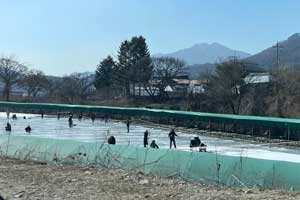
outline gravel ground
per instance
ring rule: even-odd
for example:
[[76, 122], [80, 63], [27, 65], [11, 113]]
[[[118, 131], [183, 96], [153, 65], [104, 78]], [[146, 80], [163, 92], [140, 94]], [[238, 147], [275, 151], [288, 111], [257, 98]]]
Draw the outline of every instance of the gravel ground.
[[153, 176], [148, 176], [137, 172], [133, 172], [117, 169], [104, 169], [86, 168], [67, 165], [56, 166], [41, 163], [0, 158], [0, 194], [6, 199], [28, 199], [32, 200], [43, 199], [70, 199], [74, 200], [95, 199], [153, 199], [202, 199], [211, 200], [215, 199], [219, 200], [232, 199], [243, 200], [282, 199], [286, 200], [291, 199], [300, 199], [300, 193], [283, 191], [272, 191], [268, 190], [260, 191], [257, 189], [248, 190], [211, 186], [196, 183], [186, 182], [182, 180], [174, 178], [164, 178]]

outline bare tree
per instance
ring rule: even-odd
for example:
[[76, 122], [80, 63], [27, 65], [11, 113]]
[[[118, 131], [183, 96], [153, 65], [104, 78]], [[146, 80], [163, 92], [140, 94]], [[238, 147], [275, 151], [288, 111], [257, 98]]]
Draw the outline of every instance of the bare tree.
[[217, 112], [223, 112], [225, 113], [229, 111], [234, 114], [239, 114], [240, 110], [240, 106], [243, 98], [246, 92], [246, 87], [244, 79], [247, 74], [244, 63], [235, 59], [234, 59], [218, 64], [216, 68], [215, 72], [210, 78], [207, 85], [207, 89], [208, 97], [211, 103], [217, 108], [221, 108], [223, 110], [217, 110]]
[[158, 88], [160, 97], [168, 97], [168, 95], [165, 90], [168, 85], [172, 85], [174, 77], [175, 78], [183, 70], [185, 65], [184, 61], [177, 59], [169, 57], [161, 57], [159, 58], [154, 58], [152, 59], [153, 71], [152, 80], [149, 80], [154, 84], [151, 84], [155, 86]]
[[62, 99], [61, 98], [60, 92], [61, 94], [62, 79], [61, 77], [49, 76], [47, 76], [47, 84], [45, 88], [46, 94], [47, 97], [49, 102], [58, 102]]
[[48, 80], [44, 73], [42, 71], [38, 70], [30, 70], [25, 76], [22, 82], [26, 89], [29, 97], [35, 97], [39, 94], [38, 93], [46, 89], [49, 84], [48, 85]]
[[268, 114], [274, 115], [278, 117], [299, 117], [299, 112], [300, 86], [300, 70], [296, 68], [294, 69], [290, 67], [286, 66], [281, 66], [272, 72], [271, 90], [267, 100], [268, 102], [270, 113]]
[[64, 102], [73, 104], [74, 103], [84, 103], [90, 96], [94, 94], [95, 90], [94, 85], [94, 75], [93, 75], [86, 73], [75, 73], [68, 76], [63, 77], [61, 85], [60, 92], [59, 93]]
[[0, 79], [4, 84], [3, 96], [4, 96], [6, 101], [9, 101], [12, 88], [12, 87], [21, 82], [27, 70], [27, 67], [24, 65], [15, 60], [11, 57], [2, 57], [0, 60]]

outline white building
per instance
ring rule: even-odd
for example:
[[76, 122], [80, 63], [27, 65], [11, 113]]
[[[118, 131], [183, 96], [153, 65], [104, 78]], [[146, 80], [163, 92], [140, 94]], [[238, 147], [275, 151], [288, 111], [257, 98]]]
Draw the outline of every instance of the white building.
[[[164, 91], [174, 95], [179, 96], [187, 93], [187, 92], [195, 94], [200, 94], [205, 92], [205, 86], [206, 82], [201, 80], [178, 79], [173, 79], [173, 81], [169, 86], [168, 84], [164, 90]], [[142, 96], [146, 97], [149, 96], [149, 91], [151, 94], [151, 96], [158, 96], [159, 94], [159, 90], [156, 85], [158, 84], [158, 80], [152, 80], [147, 88], [145, 88], [143, 84], [136, 84], [133, 92], [133, 88], [131, 84], [130, 91], [131, 95]]]
[[267, 83], [271, 81], [271, 75], [268, 73], [249, 73], [245, 78], [244, 80], [246, 84], [254, 84], [263, 83]]

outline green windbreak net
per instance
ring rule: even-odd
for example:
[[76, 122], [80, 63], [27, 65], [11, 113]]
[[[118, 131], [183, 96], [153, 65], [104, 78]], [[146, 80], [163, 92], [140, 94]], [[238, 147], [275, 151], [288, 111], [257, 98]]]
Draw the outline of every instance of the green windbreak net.
[[103, 106], [76, 105], [58, 104], [34, 103], [26, 103], [4, 102], [0, 102], [0, 107], [5, 108], [11, 108], [15, 109], [19, 108], [26, 109], [33, 109], [48, 110], [61, 111], [68, 110], [73, 111], [94, 112], [98, 112], [106, 114], [114, 114], [136, 116], [138, 116], [169, 117], [167, 118], [182, 119], [195, 120], [207, 122], [227, 123], [232, 124], [236, 123], [239, 124], [249, 125], [270, 127], [277, 128], [283, 128], [300, 129], [300, 119], [282, 118], [267, 117], [251, 116], [239, 115], [221, 114], [194, 112], [167, 110], [156, 109], [138, 108], [113, 107]]
[[300, 189], [300, 173], [298, 173], [300, 167], [300, 163], [296, 163], [240, 157], [227, 156], [210, 153], [180, 151], [174, 150], [145, 148], [129, 146], [115, 145], [109, 145], [97, 143], [88, 143], [65, 140], [45, 139], [26, 136], [0, 135], [0, 155], [25, 160], [45, 161], [51, 163], [66, 163], [75, 164], [83, 166], [91, 166], [110, 168], [118, 168], [141, 171], [147, 174], [153, 174], [163, 176], [171, 176], [180, 177], [184, 179], [221, 185], [250, 187], [258, 185], [264, 188], [281, 189]]

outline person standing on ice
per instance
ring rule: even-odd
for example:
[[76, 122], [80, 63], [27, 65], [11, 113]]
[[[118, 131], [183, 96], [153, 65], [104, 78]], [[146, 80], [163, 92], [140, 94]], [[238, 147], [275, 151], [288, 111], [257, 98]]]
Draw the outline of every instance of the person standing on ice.
[[9, 118], [10, 114], [10, 112], [11, 111], [7, 110], [6, 111], [7, 118]]
[[174, 130], [173, 128], [172, 128], [169, 134], [170, 144], [170, 150], [172, 147], [172, 142], [174, 146], [176, 149], [176, 145], [175, 136], [177, 136], [177, 135]]
[[78, 120], [81, 121], [83, 117], [83, 112], [80, 112], [79, 117], [78, 115]]
[[96, 117], [95, 113], [93, 113], [92, 112], [91, 117], [92, 122], [94, 122]]
[[73, 125], [73, 118], [72, 120], [73, 116], [71, 115], [70, 114], [68, 121], [70, 129]]
[[144, 133], [144, 142], [143, 140], [144, 147], [147, 147], [148, 143], [148, 137], [149, 133], [147, 129]]
[[129, 133], [130, 127], [130, 122], [128, 118], [126, 125], [127, 127], [127, 133]]

